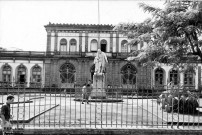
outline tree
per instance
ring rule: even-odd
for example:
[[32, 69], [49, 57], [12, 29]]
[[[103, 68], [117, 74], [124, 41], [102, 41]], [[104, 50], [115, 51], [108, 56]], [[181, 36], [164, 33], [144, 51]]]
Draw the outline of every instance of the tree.
[[[150, 62], [156, 62], [170, 64], [175, 66], [178, 65], [181, 69], [181, 71], [185, 70], [194, 71], [193, 67], [186, 64], [190, 61], [196, 60], [200, 60], [202, 63], [202, 13], [202, 2], [186, 1], [172, 1], [170, 0], [165, 2], [165, 8], [162, 9], [150, 6], [140, 2], [139, 6], [146, 12], [152, 13], [152, 18], [147, 19], [141, 23], [121, 23], [115, 27], [115, 29], [127, 36], [130, 41], [127, 45], [131, 46], [141, 42], [147, 43], [147, 46], [140, 50], [130, 53], [135, 56], [131, 58], [139, 61], [139, 62], [144, 64]], [[189, 111], [185, 111], [185, 113], [195, 113], [198, 105], [197, 98], [192, 98], [192, 96], [186, 96], [186, 98], [190, 99], [190, 103], [186, 103], [186, 107]], [[184, 113], [184, 109], [185, 104], [183, 101], [180, 106], [183, 110], [182, 112]], [[181, 111], [179, 107], [176, 112]], [[178, 94], [179, 98], [181, 96]], [[174, 99], [172, 96], [172, 100]], [[193, 112], [189, 110], [193, 110]], [[181, 98], [178, 99], [182, 100]]]
[[[141, 3], [139, 5], [144, 11], [152, 14], [152, 18], [147, 19], [141, 23], [121, 23], [116, 26], [115, 29], [127, 36], [130, 41], [127, 45], [133, 45], [142, 42], [147, 42], [147, 47], [141, 50], [131, 53], [136, 56], [132, 58], [138, 59], [141, 63], [145, 63], [149, 61], [164, 63], [169, 63], [178, 64], [186, 61], [186, 62], [193, 58], [202, 60], [202, 38], [200, 39], [201, 34], [202, 30], [202, 2], [178, 1], [166, 1], [164, 9], [154, 7]], [[188, 55], [189, 59], [186, 59]]]

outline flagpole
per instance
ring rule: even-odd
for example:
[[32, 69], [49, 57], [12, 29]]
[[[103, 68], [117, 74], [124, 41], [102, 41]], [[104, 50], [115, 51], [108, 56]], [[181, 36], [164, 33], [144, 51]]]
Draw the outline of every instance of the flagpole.
[[100, 46], [100, 33], [99, 29], [100, 25], [100, 5], [99, 0], [98, 1], [98, 49], [102, 48]]

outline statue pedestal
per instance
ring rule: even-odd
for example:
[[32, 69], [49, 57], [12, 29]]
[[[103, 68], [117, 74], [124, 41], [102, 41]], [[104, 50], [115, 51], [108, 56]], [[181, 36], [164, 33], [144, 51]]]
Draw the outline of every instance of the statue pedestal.
[[102, 73], [96, 73], [98, 74], [94, 74], [93, 77], [93, 90], [91, 92], [91, 96], [90, 94], [91, 99], [106, 99], [106, 92], [104, 88], [105, 88], [105, 75]]

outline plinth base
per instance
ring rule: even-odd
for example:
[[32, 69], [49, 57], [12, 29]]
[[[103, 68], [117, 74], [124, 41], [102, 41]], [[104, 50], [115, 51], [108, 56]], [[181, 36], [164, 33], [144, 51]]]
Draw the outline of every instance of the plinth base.
[[94, 74], [93, 77], [93, 90], [91, 92], [91, 96], [90, 94], [91, 99], [106, 99], [106, 92], [104, 88], [105, 88], [105, 75], [102, 73], [98, 73], [100, 74]]

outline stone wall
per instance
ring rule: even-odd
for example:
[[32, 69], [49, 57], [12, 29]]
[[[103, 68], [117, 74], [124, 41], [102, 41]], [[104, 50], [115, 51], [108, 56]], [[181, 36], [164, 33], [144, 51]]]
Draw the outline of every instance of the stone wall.
[[[65, 58], [67, 59], [60, 58], [62, 59], [46, 60], [45, 65], [45, 84], [49, 84], [51, 86], [54, 84], [58, 84], [59, 87], [61, 85], [59, 69], [63, 64], [68, 63], [72, 64], [75, 68], [75, 83], [80, 86], [81, 86], [85, 83], [90, 79], [93, 80], [91, 71], [93, 64], [93, 58]], [[122, 76], [121, 72], [121, 68], [128, 63], [125, 60], [109, 59], [109, 62], [107, 65], [107, 69], [105, 81], [106, 86], [111, 85], [109, 86], [114, 86], [121, 87], [122, 82], [121, 77]], [[150, 88], [151, 86], [151, 67], [148, 66], [144, 67], [137, 66], [137, 64], [133, 62], [132, 65], [137, 68], [137, 77], [136, 82], [138, 87]]]

